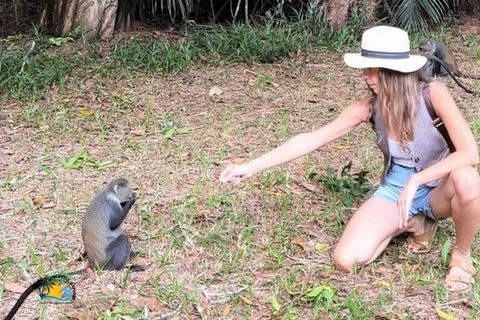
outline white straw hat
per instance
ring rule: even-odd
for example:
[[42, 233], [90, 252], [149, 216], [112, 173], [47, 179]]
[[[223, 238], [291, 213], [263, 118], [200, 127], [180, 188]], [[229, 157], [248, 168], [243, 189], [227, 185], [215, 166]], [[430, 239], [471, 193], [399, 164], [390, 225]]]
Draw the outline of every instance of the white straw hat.
[[362, 36], [361, 47], [361, 53], [346, 53], [344, 56], [344, 62], [350, 67], [363, 69], [366, 68], [384, 68], [398, 71], [406, 73], [417, 71], [423, 67], [427, 61], [426, 57], [419, 55], [411, 55], [410, 50], [409, 35], [403, 30], [395, 27], [387, 26], [376, 26], [365, 31]]

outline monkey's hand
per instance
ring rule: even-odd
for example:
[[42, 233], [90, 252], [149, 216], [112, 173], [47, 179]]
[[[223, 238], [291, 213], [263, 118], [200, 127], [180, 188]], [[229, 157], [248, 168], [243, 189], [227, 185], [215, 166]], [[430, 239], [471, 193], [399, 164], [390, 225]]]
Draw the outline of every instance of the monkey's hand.
[[124, 202], [121, 203], [122, 208], [125, 208], [128, 204], [128, 208], [130, 208], [135, 202], [137, 198], [137, 197], [136, 193], [132, 192], [132, 194], [128, 200]]

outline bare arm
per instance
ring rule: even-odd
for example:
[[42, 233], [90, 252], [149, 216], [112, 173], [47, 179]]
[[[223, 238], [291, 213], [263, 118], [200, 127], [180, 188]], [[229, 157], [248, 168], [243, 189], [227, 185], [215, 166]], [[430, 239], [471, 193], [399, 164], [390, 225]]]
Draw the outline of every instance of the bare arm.
[[432, 104], [437, 114], [442, 120], [455, 147], [456, 151], [444, 159], [414, 175], [413, 178], [415, 184], [418, 185], [444, 177], [453, 170], [462, 166], [473, 166], [477, 164], [479, 160], [478, 149], [475, 138], [467, 123], [460, 112], [447, 88], [441, 84], [433, 84], [430, 88], [431, 98]]
[[336, 119], [315, 131], [299, 134], [293, 137], [286, 142], [267, 153], [241, 166], [231, 166], [225, 169], [220, 176], [220, 180], [224, 182], [232, 182], [237, 183], [249, 177], [258, 172], [290, 161], [313, 151], [346, 134], [353, 130], [361, 123], [367, 120], [369, 113], [368, 101], [365, 99], [351, 105], [344, 109]]
[[293, 137], [283, 144], [269, 152], [251, 161], [252, 166], [256, 172], [278, 165], [285, 163], [311, 152], [350, 132], [354, 129], [362, 122], [366, 120], [368, 116], [368, 106], [364, 101], [353, 104], [342, 111], [338, 117], [331, 122], [320, 128], [315, 131], [300, 134]]

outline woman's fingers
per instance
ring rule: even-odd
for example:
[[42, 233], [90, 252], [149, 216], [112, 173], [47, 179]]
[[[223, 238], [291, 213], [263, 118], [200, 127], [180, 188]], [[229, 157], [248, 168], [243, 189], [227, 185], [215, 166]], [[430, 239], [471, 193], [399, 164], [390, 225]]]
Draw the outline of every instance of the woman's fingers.
[[231, 180], [234, 176], [234, 170], [232, 170], [236, 167], [232, 165], [223, 170], [220, 176], [220, 181], [223, 182], [227, 182], [231, 181]]

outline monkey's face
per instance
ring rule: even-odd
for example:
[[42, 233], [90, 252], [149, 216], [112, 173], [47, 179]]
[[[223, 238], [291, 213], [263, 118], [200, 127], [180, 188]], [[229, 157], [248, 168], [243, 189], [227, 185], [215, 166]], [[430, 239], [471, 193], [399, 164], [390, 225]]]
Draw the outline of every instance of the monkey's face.
[[131, 202], [132, 206], [135, 202], [137, 197], [136, 193], [132, 192], [131, 193], [131, 194], [129, 198], [123, 201], [120, 201], [120, 204], [123, 208], [127, 203]]
[[418, 49], [422, 51], [427, 53], [432, 54], [435, 48], [431, 41], [424, 41], [419, 44]]
[[123, 189], [119, 189], [118, 194], [117, 193], [118, 198], [121, 203], [129, 201], [133, 199], [136, 199], [136, 194], [129, 188], [121, 188]]

